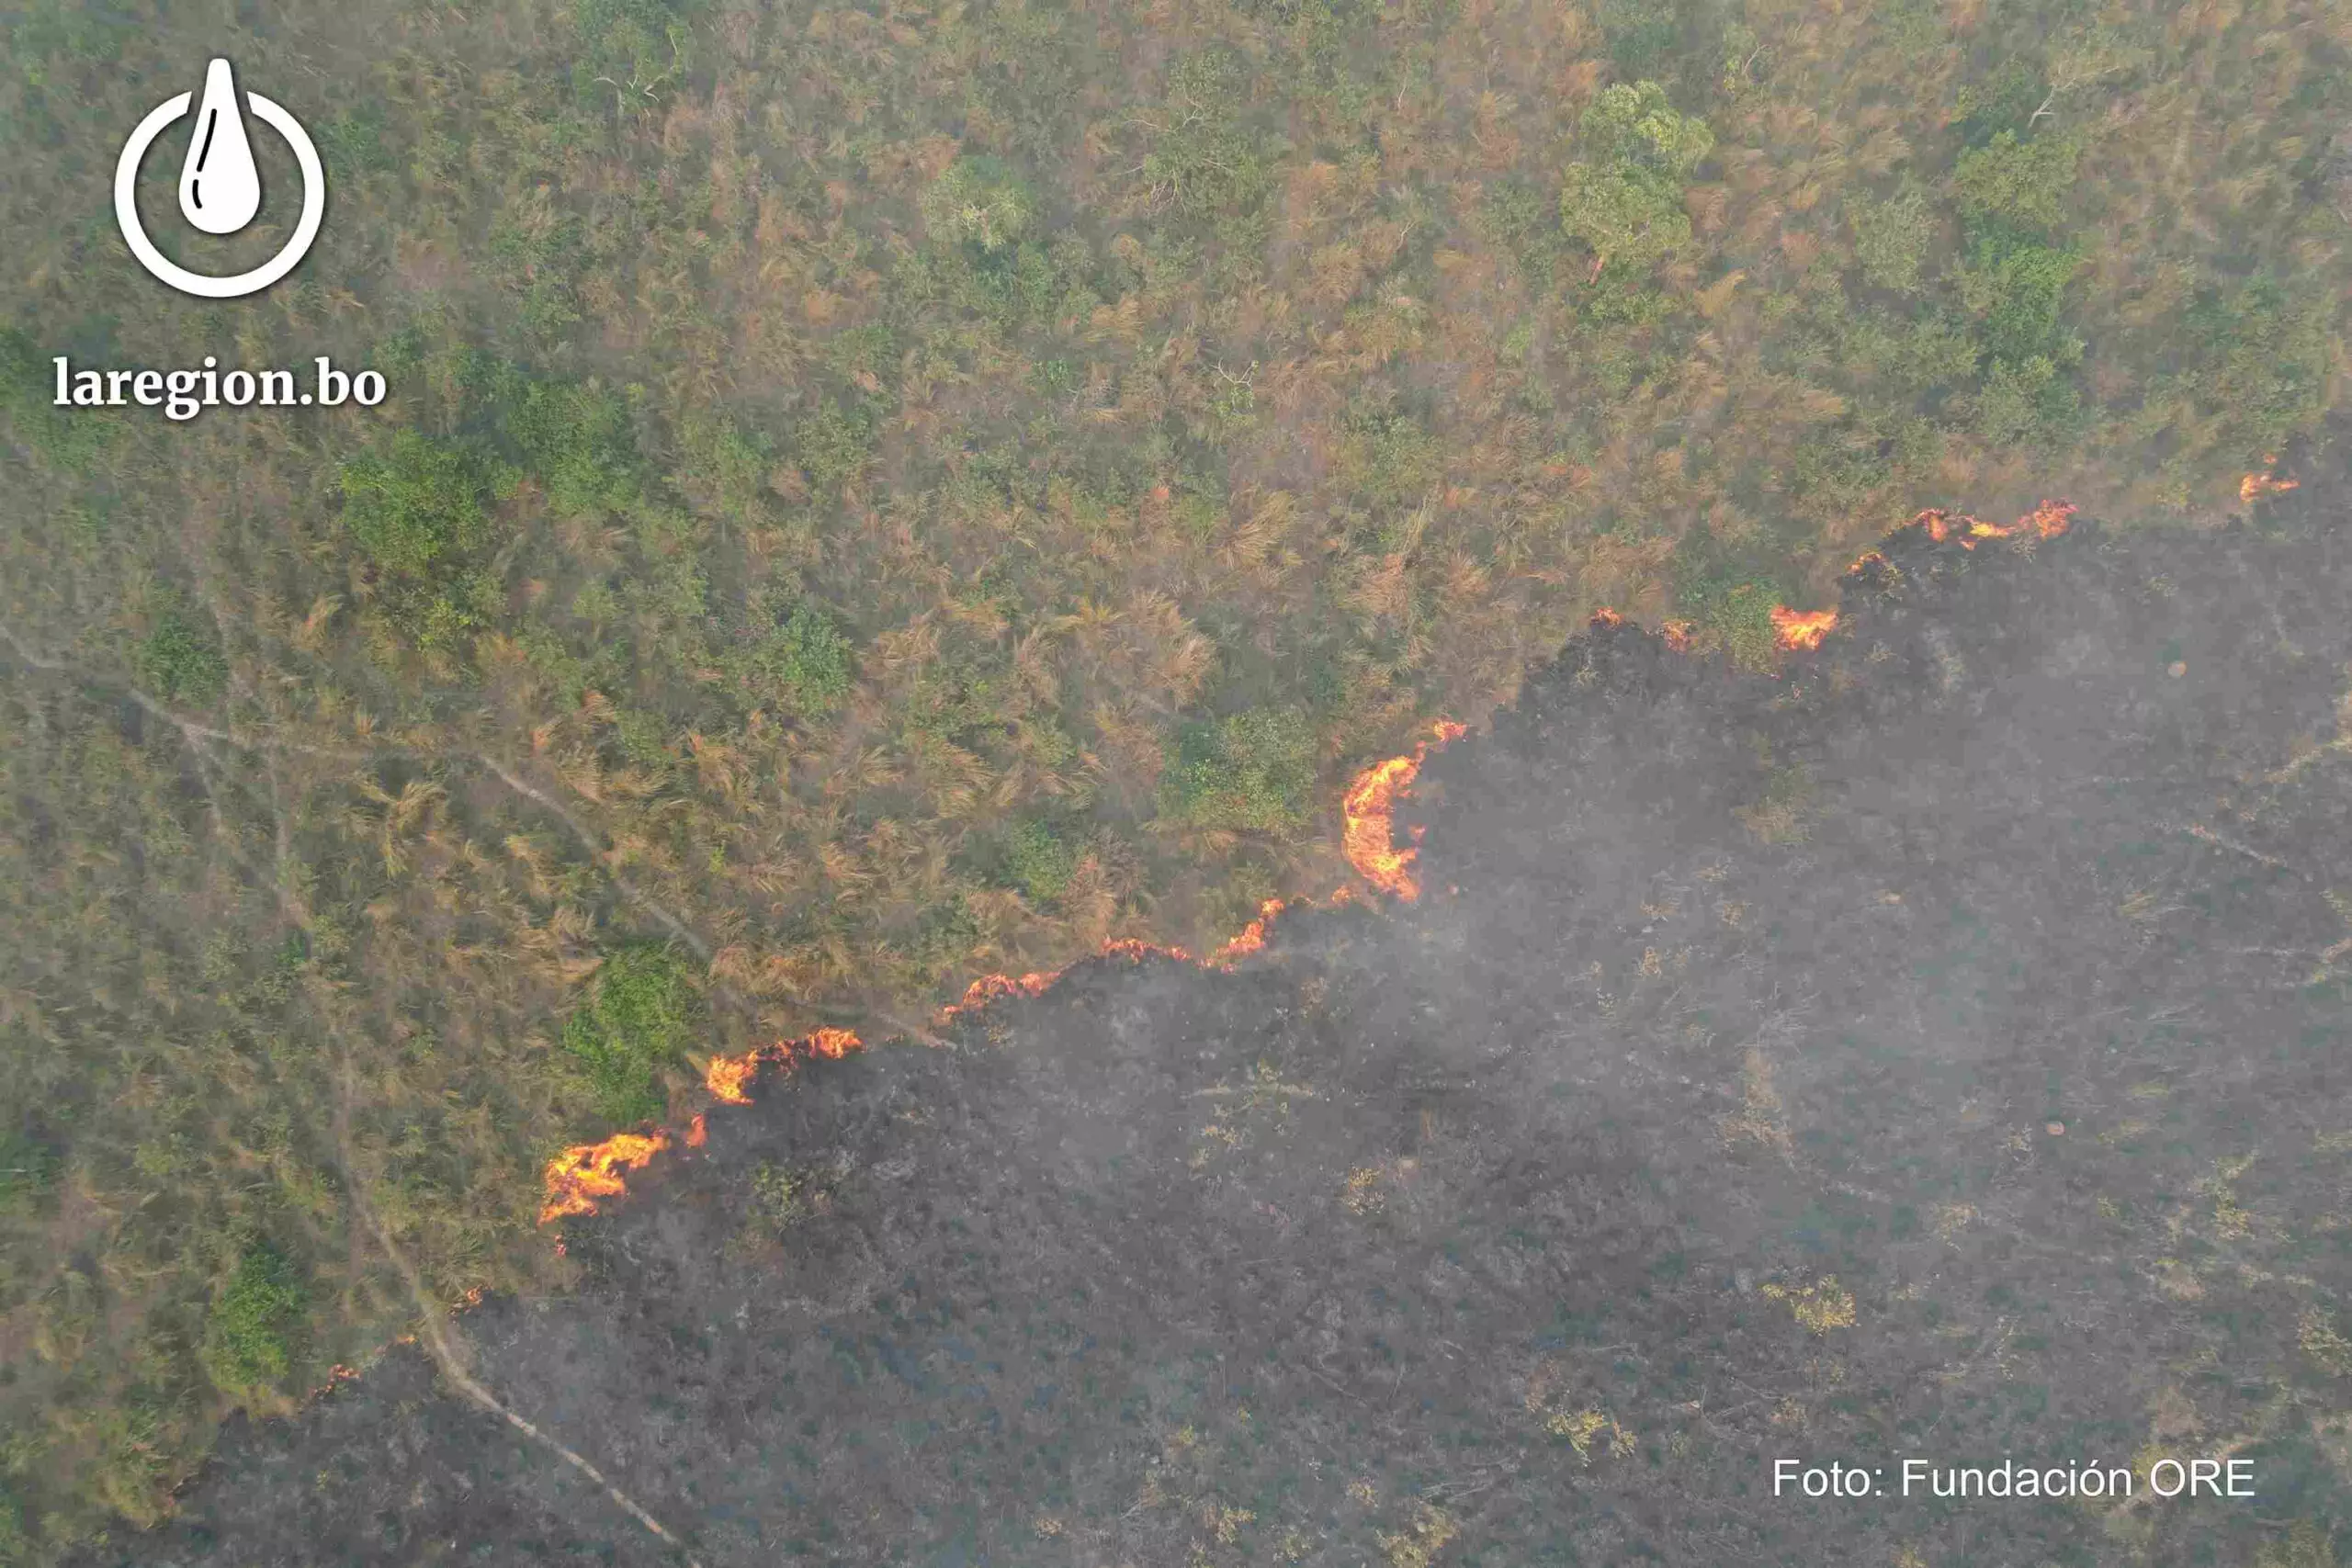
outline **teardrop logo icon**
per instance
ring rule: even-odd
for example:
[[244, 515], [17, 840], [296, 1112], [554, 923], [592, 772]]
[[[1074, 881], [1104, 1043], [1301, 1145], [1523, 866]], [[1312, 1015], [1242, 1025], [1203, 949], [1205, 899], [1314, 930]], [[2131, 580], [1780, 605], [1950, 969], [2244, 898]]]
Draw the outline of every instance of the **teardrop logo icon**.
[[210, 62], [178, 189], [183, 214], [193, 226], [210, 235], [234, 234], [251, 222], [262, 205], [258, 171], [246, 132], [244, 113], [238, 103], [231, 62], [218, 58]]
[[[119, 224], [135, 258], [155, 277], [184, 293], [209, 299], [236, 299], [266, 288], [289, 273], [315, 241], [324, 216], [326, 182], [316, 148], [301, 124], [284, 107], [262, 95], [241, 90], [230, 61], [215, 58], [209, 64], [201, 94], [185, 92], [154, 107], [132, 132], [118, 159], [113, 192]], [[148, 234], [137, 209], [137, 181], [146, 155], [162, 133], [185, 118], [193, 120], [177, 191], [184, 218], [199, 231], [218, 236], [240, 232], [259, 216], [265, 197], [249, 128], [255, 118], [282, 137], [294, 154], [303, 185], [300, 212], [292, 234], [277, 254], [258, 267], [225, 277], [195, 272], [165, 257]]]

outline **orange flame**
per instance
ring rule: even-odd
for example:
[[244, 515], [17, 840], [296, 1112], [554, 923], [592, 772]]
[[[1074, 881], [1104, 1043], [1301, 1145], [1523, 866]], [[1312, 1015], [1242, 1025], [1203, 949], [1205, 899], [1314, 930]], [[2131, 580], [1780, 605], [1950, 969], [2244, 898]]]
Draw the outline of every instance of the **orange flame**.
[[1209, 963], [1214, 967], [1229, 968], [1240, 959], [1264, 951], [1269, 925], [1286, 907], [1284, 899], [1270, 898], [1261, 903], [1260, 915], [1211, 956]]
[[[642, 1168], [658, 1154], [673, 1145], [670, 1133], [656, 1128], [650, 1132], [617, 1134], [601, 1143], [570, 1147], [548, 1165], [543, 1176], [547, 1199], [538, 1217], [541, 1224], [570, 1215], [596, 1213], [598, 1200], [623, 1195], [627, 1186], [620, 1172]], [[819, 1056], [837, 1060], [864, 1044], [854, 1030], [823, 1027], [802, 1039], [785, 1041], [735, 1056], [715, 1056], [706, 1068], [705, 1087], [718, 1103], [740, 1105], [752, 1103], [747, 1088], [764, 1062], [789, 1066], [796, 1061]], [[708, 1138], [707, 1113], [696, 1112], [684, 1132], [685, 1147], [705, 1147]]]
[[546, 1201], [538, 1216], [541, 1225], [568, 1215], [596, 1213], [596, 1201], [622, 1194], [627, 1189], [620, 1171], [641, 1168], [672, 1142], [667, 1132], [658, 1129], [649, 1133], [621, 1133], [597, 1144], [571, 1146], [548, 1164], [545, 1173]]
[[1770, 612], [1777, 646], [1786, 651], [1819, 649], [1828, 634], [1838, 624], [1838, 613], [1835, 608], [1814, 612], [1798, 612], [1778, 604]]
[[1343, 850], [1351, 865], [1371, 886], [1409, 902], [1419, 897], [1419, 885], [1410, 867], [1418, 858], [1418, 848], [1395, 846], [1393, 820], [1396, 805], [1408, 792], [1432, 747], [1443, 747], [1467, 731], [1463, 725], [1441, 719], [1433, 728], [1430, 739], [1418, 743], [1412, 752], [1376, 763], [1362, 772], [1343, 799]]
[[1991, 524], [1964, 513], [1951, 513], [1942, 509], [1928, 509], [1913, 520], [1926, 530], [1930, 539], [1939, 544], [1956, 537], [1964, 548], [1973, 550], [1981, 540], [2030, 536], [2041, 539], [2055, 538], [2066, 533], [2078, 508], [2070, 502], [2045, 499], [2012, 525]]
[[972, 981], [958, 1002], [941, 1010], [938, 1018], [942, 1023], [964, 1012], [979, 1010], [993, 1001], [1012, 997], [1034, 997], [1041, 995], [1059, 978], [1063, 970], [1047, 972], [1030, 972], [1016, 978], [1000, 974], [985, 975]]
[[[1030, 972], [1017, 977], [996, 974], [983, 976], [972, 981], [958, 1002], [940, 1009], [934, 1021], [944, 1026], [964, 1013], [980, 1010], [997, 1000], [1020, 997], [1035, 998], [1045, 993], [1068, 972], [1068, 966], [1051, 971]], [[1152, 956], [1188, 963], [1194, 962], [1191, 953], [1180, 947], [1164, 946], [1132, 939], [1116, 939], [1105, 942], [1096, 956], [1125, 959], [1136, 964]]]
[[[1362, 773], [1347, 793], [1343, 805], [1343, 847], [1351, 864], [1375, 886], [1408, 899], [1418, 897], [1419, 886], [1408, 869], [1419, 851], [1393, 846], [1393, 810], [1430, 751], [1466, 733], [1465, 725], [1440, 720], [1411, 753], [1378, 763]], [[1270, 924], [1289, 906], [1283, 898], [1264, 900], [1256, 919], [1203, 961], [1182, 949], [1124, 938], [1104, 942], [1098, 955], [1139, 963], [1153, 956], [1223, 969], [1265, 949]], [[1012, 976], [991, 973], [971, 981], [961, 998], [934, 1015], [940, 1026], [1005, 998], [1040, 997], [1068, 972], [1067, 968]], [[1338, 907], [1356, 897], [1352, 889], [1342, 886], [1324, 904]], [[1614, 614], [1602, 610], [1595, 620]]]
[[[1360, 773], [1344, 795], [1342, 846], [1349, 862], [1370, 886], [1407, 901], [1419, 897], [1418, 847], [1395, 843], [1394, 816], [1430, 752], [1466, 734], [1466, 726], [1441, 719], [1409, 753], [1375, 763]], [[623, 1171], [641, 1168], [672, 1143], [667, 1131], [617, 1134], [601, 1143], [568, 1148], [545, 1170], [547, 1199], [539, 1222], [596, 1212], [596, 1201], [624, 1193]], [[864, 1044], [854, 1031], [822, 1027], [808, 1035], [730, 1057], [714, 1057], [705, 1069], [705, 1087], [718, 1104], [750, 1104], [749, 1086], [765, 1061], [786, 1066], [814, 1057], [839, 1059]], [[2066, 533], [2078, 508], [2065, 501], [2045, 500], [2013, 524], [1998, 525], [1937, 508], [1922, 512], [1913, 521], [1939, 544], [1955, 538], [1968, 550], [1984, 539], [2052, 538]], [[940, 1024], [1003, 998], [1043, 995], [1066, 970], [975, 978], [957, 1002], [939, 1010]], [[1770, 613], [1779, 647], [1792, 650], [1818, 649], [1839, 620], [1837, 609], [1804, 613], [1776, 605]], [[1282, 899], [1267, 899], [1255, 919], [1204, 962], [1223, 969], [1265, 949], [1272, 922], [1288, 907]], [[1139, 963], [1153, 956], [1193, 963], [1185, 950], [1124, 939], [1104, 943], [1101, 955]], [[2242, 499], [2296, 489], [2299, 481], [2265, 475], [2248, 475], [2241, 490]], [[1667, 621], [1661, 632], [1669, 649], [1690, 651], [1695, 628], [1687, 621]], [[702, 1148], [707, 1140], [707, 1116], [697, 1112], [684, 1134], [686, 1147]], [[1592, 613], [1591, 624], [1606, 629], [1625, 624], [1622, 614], [1604, 606]], [[1849, 573], [1886, 559], [1873, 549], [1853, 562]], [[1343, 886], [1326, 903], [1336, 907], [1358, 896]]]
[[759, 1053], [754, 1051], [737, 1057], [716, 1056], [708, 1063], [705, 1076], [705, 1087], [716, 1100], [725, 1104], [746, 1105], [752, 1101], [744, 1088], [757, 1069]]
[[2300, 488], [2300, 480], [2279, 478], [2273, 471], [2279, 460], [2278, 454], [2266, 454], [2263, 459], [2264, 472], [2245, 474], [2241, 482], [2239, 495], [2242, 503], [2250, 503], [2262, 497], [2288, 492]]
[[865, 1044], [860, 1036], [848, 1028], [819, 1028], [798, 1043], [806, 1047], [805, 1055], [838, 1060]]

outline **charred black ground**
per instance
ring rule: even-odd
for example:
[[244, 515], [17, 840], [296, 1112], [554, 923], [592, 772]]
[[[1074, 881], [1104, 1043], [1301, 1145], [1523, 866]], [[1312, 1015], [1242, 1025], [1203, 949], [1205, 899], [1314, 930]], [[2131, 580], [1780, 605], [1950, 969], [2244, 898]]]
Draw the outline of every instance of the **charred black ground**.
[[[556, 1302], [491, 1302], [458, 1321], [482, 1383], [595, 1463], [711, 1563], [926, 1564], [2324, 1562], [2347, 1498], [2352, 1079], [2344, 1070], [2352, 962], [2351, 539], [2314, 517], [2278, 536], [2117, 537], [2090, 527], [2034, 548], [1900, 538], [1848, 585], [1841, 632], [1775, 679], [1696, 662], [1625, 626], [1579, 638], [1491, 727], [1430, 761], [1412, 809], [1426, 826], [1419, 906], [1291, 915], [1241, 973], [1105, 961], [961, 1025], [952, 1050], [897, 1045], [763, 1084], [756, 1106], [712, 1112], [707, 1147], [637, 1177], [631, 1197], [566, 1228], [582, 1288]], [[169, 1528], [93, 1558], [107, 1563], [659, 1562], [673, 1555], [544, 1450], [440, 1392], [419, 1352], [403, 1348], [288, 1423], [232, 1431]], [[2111, 1503], [1776, 1499], [1773, 1459], [1900, 1465], [2146, 1465], [2165, 1454], [2249, 1460], [2259, 1497]]]

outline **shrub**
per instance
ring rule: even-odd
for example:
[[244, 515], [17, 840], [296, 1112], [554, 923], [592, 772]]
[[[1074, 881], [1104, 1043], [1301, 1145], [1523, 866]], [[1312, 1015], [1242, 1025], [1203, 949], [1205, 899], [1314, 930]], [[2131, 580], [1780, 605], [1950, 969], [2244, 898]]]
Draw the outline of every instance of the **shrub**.
[[1306, 823], [1316, 781], [1314, 737], [1301, 708], [1246, 711], [1214, 724], [1189, 724], [1181, 732], [1177, 756], [1170, 765], [1160, 786], [1160, 811], [1193, 828], [1272, 831], [1294, 829]]
[[2085, 265], [2085, 258], [2075, 250], [2055, 248], [2001, 230], [1978, 234], [1958, 279], [1962, 302], [1983, 321], [1987, 347], [1996, 359], [2022, 362], [2039, 355], [2071, 356], [2070, 346], [2059, 342], [2059, 317], [2066, 288]]
[[872, 420], [861, 407], [847, 407], [829, 400], [800, 425], [794, 437], [798, 462], [811, 483], [820, 489], [831, 489], [847, 483], [861, 475], [871, 457], [873, 444]]
[[440, 564], [477, 548], [488, 539], [493, 486], [488, 460], [469, 446], [433, 440], [411, 428], [401, 428], [379, 449], [348, 459], [340, 470], [345, 525], [355, 541], [376, 565], [396, 573], [421, 577]]
[[2074, 184], [2081, 146], [2071, 137], [2042, 137], [2022, 141], [2014, 130], [2003, 130], [1983, 147], [1962, 152], [1952, 180], [1968, 217], [2046, 231], [2061, 226], [2064, 201]]
[[1049, 901], [1057, 897], [1067, 889], [1079, 860], [1075, 850], [1046, 822], [1032, 818], [1016, 822], [1005, 835], [1003, 849], [1005, 875], [1034, 901]]
[[502, 429], [547, 493], [549, 506], [560, 515], [627, 511], [641, 497], [640, 466], [627, 408], [618, 397], [599, 386], [524, 381], [501, 397], [498, 416]]
[[1736, 668], [1768, 671], [1779, 662], [1778, 642], [1770, 611], [1781, 597], [1774, 583], [1756, 577], [1709, 576], [1686, 586], [1679, 597], [1679, 607], [1697, 623], [1701, 647], [1724, 651]]
[[1272, 183], [1260, 141], [1243, 127], [1240, 113], [1248, 94], [1248, 68], [1237, 55], [1223, 50], [1207, 50], [1183, 57], [1170, 71], [1168, 100], [1154, 117], [1163, 128], [1143, 159], [1140, 174], [1175, 212], [1187, 218], [1251, 210]]
[[2069, 445], [2082, 432], [2082, 409], [2078, 392], [2049, 356], [2034, 355], [2021, 362], [1996, 362], [1976, 400], [1976, 427], [1989, 444], [2027, 447], [2052, 453]]
[[682, 24], [674, 6], [666, 0], [572, 0], [573, 21], [585, 50], [574, 79], [592, 82], [599, 76], [642, 90], [657, 85], [668, 75], [676, 60]]
[[2232, 292], [2206, 291], [2185, 312], [2186, 360], [2178, 379], [2199, 405], [2217, 415], [2229, 438], [2248, 456], [2278, 447], [2291, 435], [2313, 428], [2327, 411], [2327, 382], [2335, 353], [2332, 306], [2319, 295], [2292, 296], [2271, 276], [2258, 275]]
[[683, 960], [668, 947], [649, 945], [625, 949], [605, 960], [589, 997], [571, 1015], [562, 1032], [562, 1046], [583, 1078], [595, 1114], [607, 1124], [628, 1125], [656, 1119], [667, 1109], [663, 1070], [682, 1060], [705, 1016], [704, 1004]]
[[1903, 293], [1916, 293], [1921, 287], [1921, 267], [1936, 237], [1936, 218], [1924, 194], [1915, 187], [1907, 187], [1884, 201], [1858, 200], [1850, 219], [1854, 235], [1856, 255], [1866, 279], [1874, 286]]
[[21, 1132], [0, 1133], [0, 1216], [23, 1215], [39, 1209], [54, 1187], [59, 1166], [56, 1151], [45, 1143]]
[[1967, 147], [1982, 147], [2002, 131], [2024, 129], [2036, 107], [2045, 99], [2047, 88], [2041, 73], [2028, 60], [2012, 57], [1986, 77], [1962, 86], [1957, 96], [1955, 127]]
[[949, 245], [971, 245], [989, 253], [1014, 245], [1032, 222], [1035, 199], [1008, 166], [995, 157], [969, 156], [957, 159], [933, 181], [922, 197], [919, 208], [927, 231], [933, 242]]
[[138, 649], [135, 661], [140, 679], [164, 702], [180, 701], [202, 706], [217, 699], [227, 683], [228, 665], [223, 656], [175, 610], [162, 615], [154, 630]]
[[728, 661], [733, 675], [761, 696], [778, 699], [794, 711], [807, 716], [831, 711], [847, 695], [854, 671], [851, 645], [821, 608], [805, 601]]
[[265, 1241], [248, 1248], [208, 1314], [203, 1356], [208, 1372], [225, 1393], [244, 1398], [280, 1387], [293, 1367], [297, 1337], [307, 1306], [307, 1292], [290, 1259]]

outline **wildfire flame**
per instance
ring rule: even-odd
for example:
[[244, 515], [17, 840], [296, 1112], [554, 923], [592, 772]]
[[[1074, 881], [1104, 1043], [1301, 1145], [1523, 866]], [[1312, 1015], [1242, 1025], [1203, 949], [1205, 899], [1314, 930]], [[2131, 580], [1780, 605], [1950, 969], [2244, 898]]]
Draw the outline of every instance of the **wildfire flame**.
[[2278, 454], [2266, 454], [2263, 459], [2264, 471], [2245, 474], [2241, 482], [2239, 495], [2242, 503], [2250, 503], [2260, 498], [2291, 491], [2300, 488], [2300, 480], [2280, 478], [2273, 471], [2279, 460]]
[[548, 1164], [545, 1173], [546, 1201], [539, 1214], [540, 1224], [571, 1215], [595, 1213], [597, 1200], [621, 1195], [627, 1189], [621, 1172], [641, 1168], [671, 1144], [667, 1132], [658, 1129], [649, 1133], [620, 1133], [597, 1144], [571, 1146]]
[[2040, 539], [2054, 538], [2067, 532], [2078, 508], [2070, 502], [2046, 499], [2011, 525], [1992, 524], [1963, 513], [1953, 513], [1941, 509], [1929, 509], [1919, 513], [1914, 522], [1924, 528], [1932, 540], [1939, 543], [1956, 538], [1964, 548], [1973, 550], [1981, 540], [2029, 536]]
[[1395, 845], [1393, 818], [1396, 804], [1411, 787], [1432, 748], [1444, 746], [1466, 732], [1466, 726], [1442, 719], [1433, 726], [1430, 738], [1418, 743], [1410, 753], [1376, 763], [1361, 773], [1343, 799], [1343, 851], [1351, 863], [1368, 884], [1408, 902], [1419, 897], [1419, 885], [1411, 868], [1418, 856], [1418, 847]]
[[[1367, 885], [1404, 901], [1418, 898], [1417, 844], [1396, 845], [1393, 817], [1431, 751], [1466, 734], [1466, 726], [1441, 719], [1410, 752], [1373, 764], [1359, 774], [1343, 796], [1342, 851]], [[569, 1147], [547, 1167], [540, 1223], [597, 1212], [597, 1201], [625, 1193], [624, 1172], [641, 1168], [673, 1144], [668, 1131], [616, 1134], [600, 1143]], [[802, 1059], [840, 1059], [865, 1043], [851, 1029], [821, 1028], [808, 1035], [707, 1063], [704, 1086], [718, 1104], [749, 1105], [749, 1087], [764, 1065], [788, 1069]], [[1937, 543], [1955, 540], [1971, 551], [1984, 539], [2053, 538], [2067, 532], [2077, 508], [2070, 502], [2045, 500], [2013, 524], [2000, 525], [1936, 508], [1920, 513], [1913, 521]], [[941, 1024], [1008, 998], [1042, 996], [1066, 970], [982, 976], [937, 1017]], [[1781, 649], [1817, 649], [1839, 620], [1837, 609], [1805, 612], [1775, 605], [1770, 616]], [[1290, 905], [1276, 897], [1262, 903], [1258, 917], [1204, 962], [1223, 970], [1265, 949], [1272, 924]], [[1104, 943], [1101, 955], [1137, 963], [1155, 957], [1194, 963], [1186, 951], [1124, 938]], [[2241, 500], [2295, 490], [2300, 482], [2266, 473], [2245, 476]], [[1694, 627], [1687, 621], [1667, 621], [1661, 633], [1668, 649], [1686, 653], [1693, 646]], [[683, 1136], [687, 1148], [703, 1148], [708, 1138], [707, 1113], [696, 1112]], [[1590, 616], [1597, 628], [1622, 626], [1626, 617], [1605, 606]], [[1886, 561], [1873, 549], [1854, 561], [1849, 572]], [[1356, 896], [1343, 886], [1326, 903], [1335, 907]]]
[[1799, 612], [1776, 604], [1770, 613], [1777, 647], [1789, 651], [1818, 649], [1838, 621], [1838, 613], [1835, 608], [1814, 612]]
[[1215, 967], [1228, 968], [1241, 958], [1264, 951], [1269, 925], [1286, 907], [1284, 899], [1270, 898], [1261, 903], [1260, 915], [1211, 956], [1209, 963]]
[[706, 1069], [705, 1087], [717, 1101], [727, 1104], [746, 1105], [752, 1102], [744, 1088], [758, 1068], [759, 1053], [754, 1051], [737, 1057], [718, 1056], [712, 1059]]
[[[600, 1143], [570, 1147], [549, 1163], [544, 1173], [545, 1201], [538, 1216], [541, 1225], [570, 1215], [596, 1213], [598, 1200], [619, 1196], [627, 1190], [622, 1172], [642, 1168], [658, 1154], [673, 1146], [669, 1131], [656, 1130], [616, 1134]], [[836, 1060], [863, 1046], [859, 1035], [848, 1029], [822, 1028], [801, 1039], [785, 1041], [735, 1056], [714, 1057], [705, 1070], [705, 1088], [718, 1103], [741, 1105], [752, 1103], [747, 1088], [763, 1064], [788, 1067], [797, 1061], [820, 1056]], [[705, 1147], [708, 1136], [707, 1113], [695, 1113], [683, 1137], [687, 1148]]]
[[[958, 1002], [941, 1009], [934, 1018], [942, 1027], [962, 1014], [981, 1010], [993, 1002], [1011, 998], [1041, 996], [1064, 976], [1070, 965], [1054, 970], [1030, 972], [1016, 977], [999, 974], [985, 975], [972, 981]], [[1181, 947], [1163, 946], [1132, 939], [1115, 939], [1103, 943], [1097, 956], [1139, 963], [1152, 956], [1187, 963], [1193, 962], [1192, 955]]]

